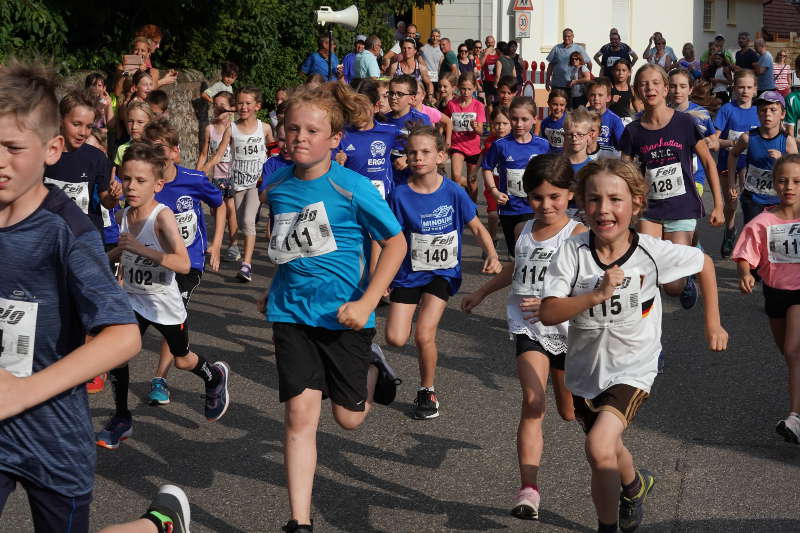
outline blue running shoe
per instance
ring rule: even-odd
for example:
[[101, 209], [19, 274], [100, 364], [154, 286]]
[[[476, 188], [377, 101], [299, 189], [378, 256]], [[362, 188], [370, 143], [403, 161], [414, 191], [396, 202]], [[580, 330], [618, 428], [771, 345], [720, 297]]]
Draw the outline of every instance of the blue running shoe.
[[133, 432], [132, 427], [132, 419], [114, 416], [106, 423], [101, 431], [96, 434], [96, 443], [98, 446], [113, 450], [118, 448], [121, 442], [132, 436]]
[[636, 475], [640, 477], [642, 485], [639, 495], [633, 498], [629, 498], [621, 494], [620, 498], [619, 515], [619, 519], [618, 524], [623, 533], [631, 533], [637, 529], [643, 520], [644, 512], [644, 506], [649, 495], [652, 491], [655, 483], [655, 479], [652, 473], [644, 469], [637, 470]]
[[156, 377], [156, 378], [151, 379], [151, 389], [148, 398], [150, 405], [166, 405], [170, 403], [170, 392], [165, 378], [160, 378]]
[[212, 387], [206, 386], [205, 403], [205, 415], [208, 421], [217, 421], [225, 414], [228, 408], [230, 401], [228, 390], [229, 368], [224, 362], [219, 361], [210, 365], [220, 373], [220, 380], [216, 387]]
[[685, 286], [679, 298], [681, 304], [683, 308], [688, 310], [695, 306], [698, 300], [698, 290], [692, 275], [687, 278]]

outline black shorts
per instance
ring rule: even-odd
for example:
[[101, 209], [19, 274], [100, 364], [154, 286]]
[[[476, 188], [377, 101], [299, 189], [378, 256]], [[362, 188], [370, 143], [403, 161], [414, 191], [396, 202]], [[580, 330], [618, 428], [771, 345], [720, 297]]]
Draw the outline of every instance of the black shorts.
[[772, 288], [764, 284], [763, 289], [765, 300], [765, 310], [768, 317], [778, 319], [785, 318], [789, 307], [796, 305], [800, 305], [800, 290], [785, 290]]
[[235, 192], [231, 184], [230, 178], [212, 178], [212, 184], [222, 191], [223, 195], [223, 198], [234, 198]]
[[447, 279], [441, 276], [437, 276], [426, 285], [415, 287], [395, 287], [390, 290], [390, 301], [395, 303], [412, 304], [414, 305], [419, 304], [423, 293], [427, 293], [437, 297], [447, 302], [450, 296], [450, 286]]
[[488, 104], [492, 104], [496, 102], [497, 98], [497, 89], [494, 84], [494, 82], [486, 81], [483, 84], [483, 88], [486, 99]]
[[533, 218], [535, 214], [531, 213], [526, 214], [516, 215], [507, 215], [499, 214], [499, 218], [504, 237], [510, 257], [514, 257], [516, 237], [515, 234], [515, 228], [520, 222], [524, 222]]
[[284, 402], [300, 394], [306, 389], [319, 390], [334, 403], [353, 411], [364, 411], [367, 395], [367, 375], [372, 358], [371, 345], [375, 332], [374, 328], [359, 330], [332, 330], [300, 324], [273, 322], [273, 337], [279, 380], [279, 401]]
[[175, 278], [179, 288], [184, 306], [187, 310], [189, 302], [194, 291], [199, 285], [203, 275], [202, 271], [193, 268], [186, 274], [175, 273]]
[[465, 157], [465, 162], [469, 165], [477, 165], [479, 161], [480, 157], [480, 153], [472, 155], [465, 155], [462, 151], [455, 149], [450, 149], [449, 153], [451, 154], [458, 153]]
[[87, 533], [89, 529], [90, 506], [92, 499], [92, 492], [79, 496], [66, 496], [51, 490], [41, 487], [29, 480], [7, 472], [0, 472], [0, 512], [2, 512], [8, 497], [15, 490], [17, 482], [21, 484], [27, 494], [35, 531]]
[[526, 334], [515, 334], [515, 348], [517, 357], [526, 352], [531, 351], [542, 353], [549, 359], [550, 363], [551, 369], [564, 370], [566, 353], [556, 354], [553, 353], [544, 348], [538, 341], [530, 339]]
[[141, 336], [143, 335], [151, 324], [159, 331], [167, 342], [170, 352], [177, 357], [183, 357], [190, 354], [188, 334], [188, 326], [186, 323], [174, 325], [169, 325], [157, 324], [148, 320], [138, 313], [134, 313], [138, 322]]
[[610, 387], [593, 399], [587, 399], [573, 394], [573, 398], [575, 417], [583, 428], [585, 433], [589, 433], [595, 422], [600, 412], [605, 411], [611, 412], [621, 420], [625, 427], [631, 422], [641, 406], [648, 399], [649, 394], [642, 390], [626, 384], [618, 384]]

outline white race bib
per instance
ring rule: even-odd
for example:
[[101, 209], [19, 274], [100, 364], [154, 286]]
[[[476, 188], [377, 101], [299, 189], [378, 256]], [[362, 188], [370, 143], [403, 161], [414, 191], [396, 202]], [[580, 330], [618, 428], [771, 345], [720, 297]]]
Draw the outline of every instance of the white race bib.
[[45, 177], [44, 182], [49, 184], [53, 184], [66, 193], [69, 198], [77, 204], [79, 208], [86, 214], [88, 214], [90, 199], [89, 186], [88, 182], [73, 183], [61, 181]]
[[112, 224], [110, 211], [101, 205], [100, 207], [101, 211], [101, 214], [104, 228], [110, 227]]
[[26, 377], [31, 376], [36, 336], [36, 328], [38, 308], [38, 303], [4, 299], [0, 297], [0, 367], [10, 372], [17, 377]]
[[[586, 310], [572, 319], [571, 324], [584, 329], [597, 329], [624, 324], [628, 324], [641, 320], [641, 303], [640, 299], [641, 285], [641, 279], [637, 272], [632, 275], [626, 274], [621, 285], [615, 289], [614, 294], [608, 299]], [[602, 276], [589, 276], [579, 279], [573, 290], [574, 295], [592, 292], [599, 286], [602, 280]]]
[[523, 188], [523, 176], [526, 169], [506, 169], [507, 193], [511, 195], [523, 198], [526, 198], [527, 196]]
[[268, 251], [269, 258], [276, 264], [283, 264], [300, 257], [314, 257], [326, 254], [337, 250], [337, 246], [323, 201], [305, 206], [301, 212], [291, 212], [274, 215], [273, 229]]
[[559, 148], [563, 148], [564, 136], [564, 132], [563, 128], [555, 129], [545, 128], [544, 133], [551, 146]]
[[512, 289], [515, 294], [527, 296], [541, 297], [543, 286], [544, 277], [548, 266], [557, 248], [538, 247], [534, 247], [526, 257], [523, 253], [515, 256], [515, 268], [512, 279]]
[[149, 259], [129, 251], [123, 251], [121, 258], [121, 263], [123, 270], [123, 279], [126, 290], [141, 293], [158, 293], [165, 292], [171, 284], [174, 278], [174, 273]]
[[772, 170], [767, 170], [756, 167], [751, 164], [748, 166], [745, 184], [745, 189], [753, 193], [772, 196], [777, 196], [777, 194], [773, 187]]
[[606, 62], [607, 67], [613, 67], [615, 62], [621, 59], [620, 57], [612, 56], [607, 58], [607, 64]]
[[196, 238], [198, 227], [198, 218], [196, 212], [192, 210], [176, 213], [175, 214], [175, 218], [178, 226], [179, 232], [187, 248], [193, 244]]
[[411, 263], [413, 271], [429, 271], [453, 268], [458, 265], [459, 236], [455, 230], [443, 235], [411, 233]]
[[371, 182], [376, 188], [380, 194], [382, 198], [386, 199], [386, 194], [385, 185], [383, 181], [381, 180], [371, 180]]
[[[728, 140], [729, 140], [735, 145], [739, 138], [744, 132], [740, 131], [730, 130], [728, 132]], [[742, 151], [740, 155], [744, 155], [747, 153], [747, 149], [746, 149]]]
[[768, 232], [769, 252], [768, 256], [770, 263], [800, 263], [800, 223], [794, 222], [795, 223], [778, 224], [768, 226]]
[[679, 162], [646, 170], [646, 179], [649, 187], [648, 198], [655, 200], [662, 200], [682, 195], [686, 193], [681, 165]]
[[476, 120], [477, 116], [476, 112], [454, 112], [451, 117], [453, 124], [453, 132], [469, 132], [474, 131], [470, 122]]

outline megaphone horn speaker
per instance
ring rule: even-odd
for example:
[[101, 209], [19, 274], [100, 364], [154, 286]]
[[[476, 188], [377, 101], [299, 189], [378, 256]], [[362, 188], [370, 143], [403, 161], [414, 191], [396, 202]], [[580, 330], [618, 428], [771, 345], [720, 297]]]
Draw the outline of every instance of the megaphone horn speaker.
[[351, 30], [355, 29], [358, 23], [359, 16], [357, 7], [352, 5], [347, 8], [339, 11], [333, 11], [331, 7], [327, 6], [322, 6], [316, 11], [317, 23], [321, 25], [328, 24], [337, 24]]

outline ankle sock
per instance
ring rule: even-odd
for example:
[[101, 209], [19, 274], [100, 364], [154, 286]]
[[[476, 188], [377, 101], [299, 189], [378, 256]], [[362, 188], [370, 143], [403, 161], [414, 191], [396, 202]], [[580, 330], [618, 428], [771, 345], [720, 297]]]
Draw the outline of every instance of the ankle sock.
[[130, 379], [129, 370], [129, 365], [111, 370], [109, 374], [113, 392], [115, 408], [115, 416], [130, 419], [131, 415], [128, 406], [128, 392]]
[[641, 495], [643, 485], [641, 476], [637, 470], [635, 473], [635, 478], [630, 484], [622, 486], [622, 491], [624, 496], [630, 499], [633, 499]]
[[617, 533], [618, 529], [617, 523], [609, 524], [604, 524], [598, 521], [598, 528], [597, 533]]
[[521, 490], [523, 490], [526, 488], [530, 488], [538, 492], [539, 491], [538, 486], [539, 485], [531, 484], [524, 484], [521, 486]]
[[435, 392], [435, 388], [434, 386], [428, 387], [419, 386], [418, 391], [422, 391], [426, 390], [431, 392]]
[[140, 518], [148, 520], [153, 523], [156, 527], [159, 533], [165, 533], [172, 530], [168, 530], [165, 526], [167, 524], [172, 524], [173, 521], [172, 518], [159, 512], [155, 511], [149, 511]]
[[207, 387], [215, 387], [219, 384], [221, 377], [220, 372], [210, 364], [203, 357], [198, 355], [198, 364], [190, 371], [204, 380]]

